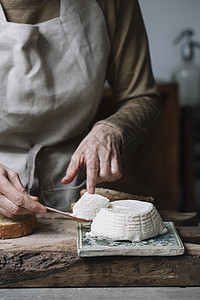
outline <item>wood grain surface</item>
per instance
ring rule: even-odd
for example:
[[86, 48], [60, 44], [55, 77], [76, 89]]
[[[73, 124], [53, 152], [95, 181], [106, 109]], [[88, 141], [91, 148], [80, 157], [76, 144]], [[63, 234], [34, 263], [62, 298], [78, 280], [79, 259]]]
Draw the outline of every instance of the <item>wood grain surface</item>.
[[[200, 286], [200, 254], [197, 246], [187, 243], [188, 252], [184, 255], [175, 257], [110, 257], [90, 258], [84, 259], [77, 256], [77, 248], [76, 244], [77, 226], [76, 222], [63, 216], [63, 217], [54, 213], [48, 213], [43, 216], [38, 216], [38, 220], [39, 226], [32, 235], [16, 239], [0, 241], [0, 287], [56, 287], [117, 286]], [[179, 226], [180, 235], [186, 231]], [[186, 235], [195, 233], [188, 229]]]

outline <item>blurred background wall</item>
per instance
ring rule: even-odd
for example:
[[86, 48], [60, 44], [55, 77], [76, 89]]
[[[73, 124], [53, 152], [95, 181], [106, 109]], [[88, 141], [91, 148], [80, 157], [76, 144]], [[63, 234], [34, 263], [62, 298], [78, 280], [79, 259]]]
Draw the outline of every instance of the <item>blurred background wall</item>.
[[[171, 73], [180, 61], [180, 43], [178, 46], [173, 45], [173, 41], [182, 30], [187, 27], [193, 28], [195, 32], [194, 38], [200, 42], [200, 0], [139, 0], [149, 40], [150, 49], [153, 69], [155, 78], [160, 81], [166, 80], [170, 80]], [[195, 61], [200, 65], [200, 50], [196, 50]]]
[[[181, 44], [177, 45], [172, 44], [174, 40], [182, 30], [188, 27], [192, 28], [195, 32], [194, 36], [194, 40], [200, 42], [200, 0], [138, 0], [141, 8], [149, 40], [150, 51], [154, 76], [158, 82], [170, 82], [172, 72], [176, 66], [180, 64], [181, 60]], [[180, 119], [179, 127], [180, 145], [179, 144], [180, 152], [180, 177], [184, 176], [181, 183], [183, 188], [184, 187], [187, 200], [188, 203], [193, 201], [196, 203], [196, 207], [200, 212], [200, 100], [197, 106], [180, 107], [179, 113]], [[195, 49], [195, 54], [193, 62], [200, 67], [200, 49]]]

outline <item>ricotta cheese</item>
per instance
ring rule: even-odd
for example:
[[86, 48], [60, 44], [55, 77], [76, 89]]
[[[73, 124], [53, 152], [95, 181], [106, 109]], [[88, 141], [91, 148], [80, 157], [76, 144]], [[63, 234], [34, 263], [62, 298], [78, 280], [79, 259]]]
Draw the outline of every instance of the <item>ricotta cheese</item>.
[[150, 203], [134, 200], [120, 200], [118, 201], [110, 202], [109, 207], [101, 209], [93, 221], [91, 225], [91, 236], [97, 236], [114, 240], [122, 240], [139, 241], [154, 237], [158, 235], [161, 235], [167, 232], [167, 229], [165, 228], [162, 220], [154, 205]]
[[107, 208], [109, 205], [109, 199], [106, 197], [96, 194], [90, 194], [87, 192], [83, 194], [83, 195], [76, 203], [73, 208], [73, 216], [79, 219], [89, 220], [89, 221], [94, 219], [100, 210], [100, 209], [105, 208]]

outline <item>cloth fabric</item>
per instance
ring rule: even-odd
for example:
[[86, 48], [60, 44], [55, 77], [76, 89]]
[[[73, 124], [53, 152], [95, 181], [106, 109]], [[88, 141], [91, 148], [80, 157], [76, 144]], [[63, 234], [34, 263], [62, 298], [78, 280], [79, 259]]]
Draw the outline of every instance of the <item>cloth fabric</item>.
[[73, 153], [88, 129], [95, 115], [101, 99], [110, 47], [110, 43], [104, 17], [98, 3], [94, 0], [60, 0], [60, 16], [56, 18], [33, 25], [8, 22], [0, 5], [0, 80], [1, 84], [0, 95], [1, 108], [0, 113], [0, 163], [16, 171], [20, 175], [22, 182], [26, 187], [29, 183], [29, 190], [35, 189], [37, 184], [40, 186], [40, 199], [43, 204], [59, 207], [64, 210], [70, 210], [70, 202], [76, 200], [79, 195], [78, 185], [85, 182], [77, 179], [70, 185], [64, 186], [61, 182]]

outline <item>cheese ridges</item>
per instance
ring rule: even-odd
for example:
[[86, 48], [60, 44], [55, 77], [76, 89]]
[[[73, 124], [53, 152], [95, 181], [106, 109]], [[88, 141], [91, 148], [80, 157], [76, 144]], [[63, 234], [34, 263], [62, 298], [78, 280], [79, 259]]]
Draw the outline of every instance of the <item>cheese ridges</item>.
[[96, 216], [100, 209], [108, 207], [109, 203], [109, 199], [103, 196], [96, 194], [89, 194], [87, 191], [77, 202], [74, 206], [73, 209], [73, 216], [79, 219], [89, 220], [93, 220]]
[[162, 220], [154, 205], [150, 203], [133, 200], [124, 200], [118, 201], [111, 202], [108, 208], [102, 208], [97, 215], [93, 222], [91, 226], [91, 234], [94, 236], [98, 236], [115, 240], [124, 240], [139, 241], [154, 237], [166, 233], [167, 229], [165, 228]]

